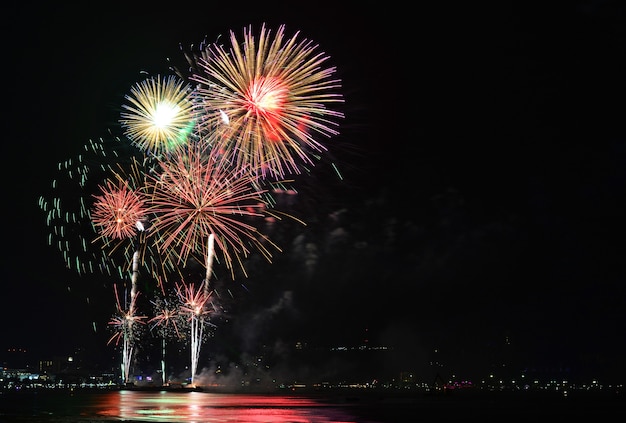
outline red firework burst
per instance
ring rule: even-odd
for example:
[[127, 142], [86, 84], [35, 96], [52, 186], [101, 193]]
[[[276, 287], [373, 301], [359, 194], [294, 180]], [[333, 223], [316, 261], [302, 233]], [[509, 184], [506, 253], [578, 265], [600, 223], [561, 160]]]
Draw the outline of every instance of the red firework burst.
[[91, 218], [100, 238], [109, 239], [127, 239], [133, 237], [139, 230], [137, 224], [145, 220], [146, 214], [145, 202], [143, 196], [137, 191], [132, 189], [125, 183], [121, 181], [116, 185], [108, 179], [104, 186], [100, 185], [101, 195], [94, 195], [95, 201], [92, 208]]

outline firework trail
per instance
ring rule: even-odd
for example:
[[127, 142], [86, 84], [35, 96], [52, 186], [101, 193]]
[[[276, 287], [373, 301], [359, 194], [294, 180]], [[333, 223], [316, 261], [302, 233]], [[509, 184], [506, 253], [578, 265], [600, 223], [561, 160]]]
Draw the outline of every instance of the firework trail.
[[299, 33], [285, 40], [284, 25], [279, 27], [274, 37], [263, 24], [257, 41], [250, 26], [244, 32], [241, 46], [234, 32], [230, 31], [230, 45], [228, 49], [216, 43], [210, 44], [195, 56], [188, 55], [192, 69], [191, 80], [199, 84], [197, 88], [198, 101], [204, 110], [198, 122], [198, 130], [202, 137], [208, 137], [216, 154], [223, 155], [233, 166], [257, 172], [263, 177], [282, 179], [287, 174], [298, 174], [300, 165], [312, 165], [314, 157], [328, 149], [316, 139], [317, 134], [327, 138], [337, 134], [338, 119], [343, 118], [343, 112], [329, 108], [344, 102], [338, 91], [341, 87], [340, 80], [332, 78], [336, 68], [324, 66], [329, 58], [310, 40], [298, 40]]
[[131, 143], [147, 153], [157, 155], [171, 152], [186, 146], [195, 124], [191, 86], [175, 76], [162, 77], [158, 76], [149, 78], [133, 86], [130, 94], [124, 97], [130, 104], [121, 105], [126, 112], [121, 113], [120, 123]]
[[125, 384], [128, 384], [130, 380], [130, 364], [131, 366], [135, 345], [141, 336], [136, 324], [145, 324], [146, 316], [141, 316], [137, 314], [136, 303], [137, 295], [135, 295], [127, 306], [123, 307], [119, 298], [117, 287], [114, 284], [114, 290], [116, 298], [116, 313], [109, 322], [110, 327], [114, 330], [113, 336], [109, 339], [108, 344], [115, 340], [115, 346], [119, 345], [120, 341], [122, 342], [122, 362], [121, 367], [122, 375], [122, 379]]

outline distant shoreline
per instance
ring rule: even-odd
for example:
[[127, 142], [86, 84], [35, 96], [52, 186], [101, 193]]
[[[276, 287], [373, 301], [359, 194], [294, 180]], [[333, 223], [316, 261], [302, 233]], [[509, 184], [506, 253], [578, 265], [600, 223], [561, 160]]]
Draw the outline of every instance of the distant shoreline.
[[0, 389], [0, 395], [12, 394], [53, 392], [90, 393], [117, 391], [162, 392], [184, 393], [195, 392], [234, 395], [269, 395], [286, 396], [327, 397], [331, 398], [345, 396], [353, 398], [361, 397], [366, 398], [454, 398], [458, 399], [487, 398], [501, 399], [512, 398], [521, 398], [566, 399], [570, 398], [609, 399], [624, 399], [626, 404], [626, 390], [621, 388], [609, 388], [588, 390], [582, 389], [558, 390], [537, 389], [519, 390], [493, 390], [475, 387], [460, 389], [439, 390], [384, 388], [368, 388], [336, 387], [321, 388], [313, 387], [283, 388], [247, 388], [219, 386], [197, 386], [193, 387], [183, 385], [163, 386], [141, 385], [111, 385], [104, 387], [32, 387], [16, 389]]

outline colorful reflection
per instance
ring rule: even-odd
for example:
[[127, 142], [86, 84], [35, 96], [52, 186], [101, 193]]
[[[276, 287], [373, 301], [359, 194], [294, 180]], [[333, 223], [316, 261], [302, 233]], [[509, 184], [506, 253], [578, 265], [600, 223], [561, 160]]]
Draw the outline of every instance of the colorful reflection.
[[184, 422], [192, 423], [221, 422], [244, 422], [303, 423], [307, 422], [332, 423], [354, 423], [358, 421], [350, 412], [349, 407], [343, 407], [339, 404], [329, 405], [311, 398], [284, 396], [228, 394], [222, 394], [198, 392], [176, 392], [166, 391], [156, 392], [126, 391], [108, 392], [101, 396], [101, 400], [94, 405], [93, 413], [102, 417], [133, 421]]

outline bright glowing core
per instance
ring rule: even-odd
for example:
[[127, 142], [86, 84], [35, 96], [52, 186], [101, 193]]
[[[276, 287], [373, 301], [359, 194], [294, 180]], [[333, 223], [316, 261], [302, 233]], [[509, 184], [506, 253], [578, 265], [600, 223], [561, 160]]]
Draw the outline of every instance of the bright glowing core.
[[156, 127], [160, 128], [164, 128], [170, 125], [180, 110], [180, 107], [168, 103], [160, 102], [156, 107], [152, 116], [153, 123]]

